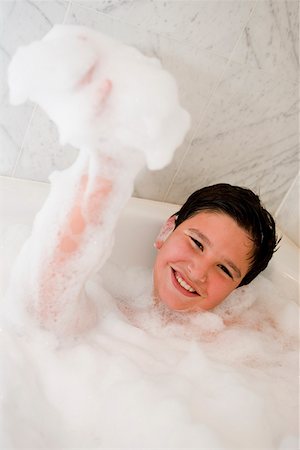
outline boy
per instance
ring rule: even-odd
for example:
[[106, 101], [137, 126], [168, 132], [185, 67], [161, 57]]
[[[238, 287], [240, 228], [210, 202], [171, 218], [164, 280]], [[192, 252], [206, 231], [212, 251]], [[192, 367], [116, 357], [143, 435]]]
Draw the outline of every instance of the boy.
[[[262, 206], [258, 197], [250, 190], [226, 184], [218, 184], [198, 190], [190, 196], [178, 213], [169, 218], [156, 240], [157, 256], [154, 266], [153, 276], [154, 298], [164, 303], [172, 309], [182, 311], [195, 311], [212, 309], [221, 302], [237, 287], [248, 283], [266, 267], [276, 248], [277, 242], [273, 217]], [[97, 175], [94, 179], [92, 189], [89, 188], [89, 175], [82, 175], [78, 185], [75, 172], [74, 183], [75, 194], [68, 211], [64, 212], [61, 222], [57, 224], [58, 230], [51, 237], [49, 251], [46, 239], [40, 239], [37, 257], [32, 253], [33, 268], [28, 264], [30, 276], [24, 275], [25, 279], [17, 284], [25, 286], [27, 308], [43, 327], [61, 334], [80, 333], [92, 328], [98, 321], [97, 306], [85, 295], [84, 282], [99, 260], [104, 263], [111, 233], [111, 227], [103, 219], [109, 214], [113, 203], [115, 180], [113, 176], [114, 161], [106, 157], [101, 165], [110, 168], [106, 177]], [[44, 233], [43, 222], [39, 216], [39, 225]], [[30, 243], [24, 253], [26, 257], [30, 248]], [[105, 246], [99, 248], [98, 238]], [[24, 302], [22, 293], [20, 302]], [[37, 264], [38, 257], [41, 262]]]
[[258, 197], [251, 190], [227, 184], [217, 184], [199, 190], [193, 193], [179, 211], [168, 220], [157, 239], [155, 245], [158, 251], [154, 267], [154, 297], [163, 302], [172, 309], [183, 311], [209, 310], [223, 301], [235, 288], [250, 283], [260, 272], [266, 268], [275, 250], [278, 243], [275, 230], [275, 223], [270, 213], [263, 208]]

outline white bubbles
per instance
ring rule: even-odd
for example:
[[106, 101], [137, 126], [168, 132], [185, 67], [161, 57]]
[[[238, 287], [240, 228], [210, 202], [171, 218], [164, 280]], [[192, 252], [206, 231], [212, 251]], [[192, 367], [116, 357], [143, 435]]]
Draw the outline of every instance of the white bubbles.
[[[279, 316], [289, 315], [290, 303], [279, 297], [266, 280], [261, 279], [255, 289], [241, 290], [231, 306], [233, 320], [228, 321], [228, 311], [184, 314], [170, 312], [154, 304], [149, 291], [152, 274], [142, 268], [120, 269], [108, 264], [100, 274], [93, 275], [85, 291], [96, 300], [99, 308], [100, 320], [96, 329], [81, 337], [58, 339], [33, 327], [31, 334], [15, 336], [4, 333], [1, 337], [3, 344], [1, 389], [3, 393], [1, 431], [8, 448], [44, 447], [109, 448], [164, 448], [235, 449], [262, 448], [279, 449], [295, 448], [297, 429], [297, 343], [293, 329], [276, 327]], [[111, 295], [104, 291], [101, 284], [107, 273], [106, 286], [110, 285]], [[254, 300], [250, 307], [249, 297], [253, 295]], [[241, 305], [245, 296], [244, 310]]]
[[112, 154], [125, 157], [130, 149], [140, 150], [145, 156], [149, 169], [159, 169], [170, 163], [175, 150], [182, 142], [189, 125], [189, 114], [179, 106], [177, 87], [174, 79], [167, 71], [163, 70], [159, 61], [145, 56], [135, 49], [120, 43], [106, 36], [87, 28], [78, 26], [57, 25], [42, 39], [18, 50], [9, 67], [9, 84], [12, 103], [17, 104], [29, 99], [39, 104], [56, 124], [59, 130], [61, 142], [71, 144], [78, 148], [89, 150], [102, 148]]

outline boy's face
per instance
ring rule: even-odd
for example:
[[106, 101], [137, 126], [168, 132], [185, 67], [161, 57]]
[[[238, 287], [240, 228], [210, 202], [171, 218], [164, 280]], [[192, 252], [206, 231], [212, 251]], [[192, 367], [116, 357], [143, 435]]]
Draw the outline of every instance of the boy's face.
[[203, 211], [181, 223], [169, 236], [165, 241], [156, 241], [158, 252], [154, 268], [154, 296], [173, 310], [186, 311], [208, 310], [218, 305], [239, 285], [249, 269], [249, 260], [253, 248], [253, 244], [246, 231], [239, 226], [231, 217], [225, 214], [208, 211]]

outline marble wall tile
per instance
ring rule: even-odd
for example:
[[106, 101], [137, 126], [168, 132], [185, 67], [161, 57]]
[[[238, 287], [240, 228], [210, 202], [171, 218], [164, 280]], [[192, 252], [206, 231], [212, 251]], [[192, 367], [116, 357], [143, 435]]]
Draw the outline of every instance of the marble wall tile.
[[109, 1], [73, 0], [73, 3], [78, 3], [84, 7], [91, 8], [101, 13], [110, 15], [130, 24], [140, 27], [144, 30], [156, 33], [176, 41], [185, 42], [190, 45], [210, 50], [222, 56], [229, 57], [255, 5], [257, 1], [247, 0], [203, 0], [199, 1], [191, 0], [170, 0], [166, 1], [158, 0], [115, 0]]
[[20, 152], [20, 148], [33, 110], [33, 105], [27, 104], [16, 107], [9, 104], [7, 80], [7, 68], [10, 60], [17, 48], [21, 45], [27, 44], [35, 39], [41, 38], [52, 26], [53, 24], [62, 22], [68, 3], [65, 1], [10, 1], [0, 1], [0, 116], [0, 175], [11, 175], [18, 156]]
[[14, 109], [9, 103], [6, 92], [2, 97], [0, 107], [0, 175], [10, 176], [11, 174], [20, 151], [20, 149], [29, 120], [33, 110], [33, 105], [26, 104]]
[[130, 11], [132, 6], [133, 0], [72, 0], [72, 2], [75, 7], [79, 5], [80, 6], [90, 9], [98, 13], [108, 15], [114, 18], [122, 19], [128, 22], [128, 17], [130, 17]]
[[68, 145], [64, 146], [60, 145], [56, 126], [41, 109], [37, 107], [29, 128], [28, 132], [24, 141], [22, 154], [15, 172], [15, 176], [21, 178], [26, 178], [34, 180], [47, 182], [50, 174], [55, 170], [61, 170], [66, 168], [72, 164], [76, 157], [78, 152], [72, 147]]
[[204, 185], [219, 182], [227, 182], [244, 185], [253, 189], [260, 194], [267, 207], [274, 212], [283, 198], [298, 170], [299, 155], [298, 132], [298, 106], [296, 102], [298, 85], [297, 72], [285, 74], [284, 67], [278, 66], [276, 71], [266, 71], [241, 66], [231, 63], [211, 102], [209, 108], [192, 141], [192, 145], [171, 185], [165, 200], [176, 203], [184, 201], [185, 197], [194, 190]]
[[218, 89], [212, 99], [206, 115], [193, 139], [190, 150], [182, 161], [179, 169], [168, 189], [166, 200], [181, 203], [191, 191], [206, 184], [218, 182], [228, 182], [245, 185], [260, 193], [268, 208], [275, 212], [286, 193], [299, 168], [299, 151], [298, 126], [299, 104], [298, 79], [299, 74], [297, 46], [298, 40], [298, 2], [290, 1], [270, 1], [258, 1], [256, 6], [232, 55], [231, 62]]
[[245, 28], [241, 39], [232, 56], [235, 61], [260, 69], [267, 69], [271, 70], [279, 65], [282, 65], [289, 70], [296, 70], [299, 66], [299, 0], [287, 0], [283, 1], [273, 0], [266, 0], [257, 2], [254, 12]]
[[203, 115], [212, 92], [219, 81], [222, 72], [227, 63], [227, 59], [215, 55], [211, 52], [194, 47], [186, 44], [173, 41], [155, 33], [151, 33], [134, 26], [121, 22], [102, 14], [90, 14], [90, 11], [74, 3], [65, 22], [88, 26], [102, 32], [107, 33], [111, 36], [139, 49], [146, 55], [158, 57], [164, 66], [176, 79], [179, 91], [179, 97], [182, 104], [189, 112], [192, 118], [191, 130], [187, 135], [183, 144], [177, 151], [172, 164], [162, 171], [152, 172], [145, 169], [136, 180], [134, 195], [141, 197], [159, 200], [163, 199], [167, 187], [170, 183], [185, 152], [189, 145], [200, 117]]
[[68, 4], [68, 0], [24, 0], [20, 1], [16, 0], [9, 0], [0, 3], [3, 23], [1, 42], [1, 47], [2, 45], [11, 57], [19, 46], [28, 44], [36, 39], [40, 39], [55, 23], [62, 23], [65, 15]]
[[300, 248], [300, 219], [299, 221], [300, 213], [300, 176], [299, 172], [295, 179], [294, 179], [286, 196], [283, 200], [277, 211], [275, 215], [277, 224], [285, 234], [287, 234], [294, 243]]

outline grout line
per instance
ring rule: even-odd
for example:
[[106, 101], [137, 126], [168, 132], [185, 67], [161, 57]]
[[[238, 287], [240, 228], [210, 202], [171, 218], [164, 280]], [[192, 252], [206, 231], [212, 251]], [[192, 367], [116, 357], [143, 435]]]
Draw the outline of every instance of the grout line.
[[16, 174], [17, 167], [23, 154], [25, 141], [26, 141], [33, 118], [35, 114], [36, 108], [37, 110], [37, 105], [34, 105], [28, 124], [25, 131], [23, 139], [21, 144], [19, 153], [16, 159], [13, 167], [11, 171], [10, 177], [15, 177], [15, 172]]
[[66, 21], [72, 6], [72, 0], [69, 0], [68, 3], [64, 16], [62, 23], [62, 24], [66, 24]]
[[202, 116], [198, 123], [198, 124], [195, 128], [194, 132], [179, 164], [174, 174], [166, 191], [162, 201], [166, 201], [169, 194], [177, 176], [182, 167], [184, 161], [190, 151], [193, 140], [197, 134], [200, 129], [202, 122], [203, 122], [207, 111], [212, 102], [212, 100], [220, 85], [228, 68], [231, 63], [233, 59], [233, 55], [236, 49], [242, 38], [245, 29], [247, 25], [251, 19], [256, 9], [259, 0], [256, 0], [252, 10], [249, 15], [247, 19], [233, 48], [229, 56], [222, 72], [219, 78], [211, 92], [210, 96], [205, 107], [203, 111]]
[[279, 205], [274, 214], [275, 219], [279, 214], [292, 190], [296, 184], [297, 182], [297, 180], [300, 175], [300, 169], [297, 175], [296, 175], [291, 184], [289, 188], [283, 197]]

